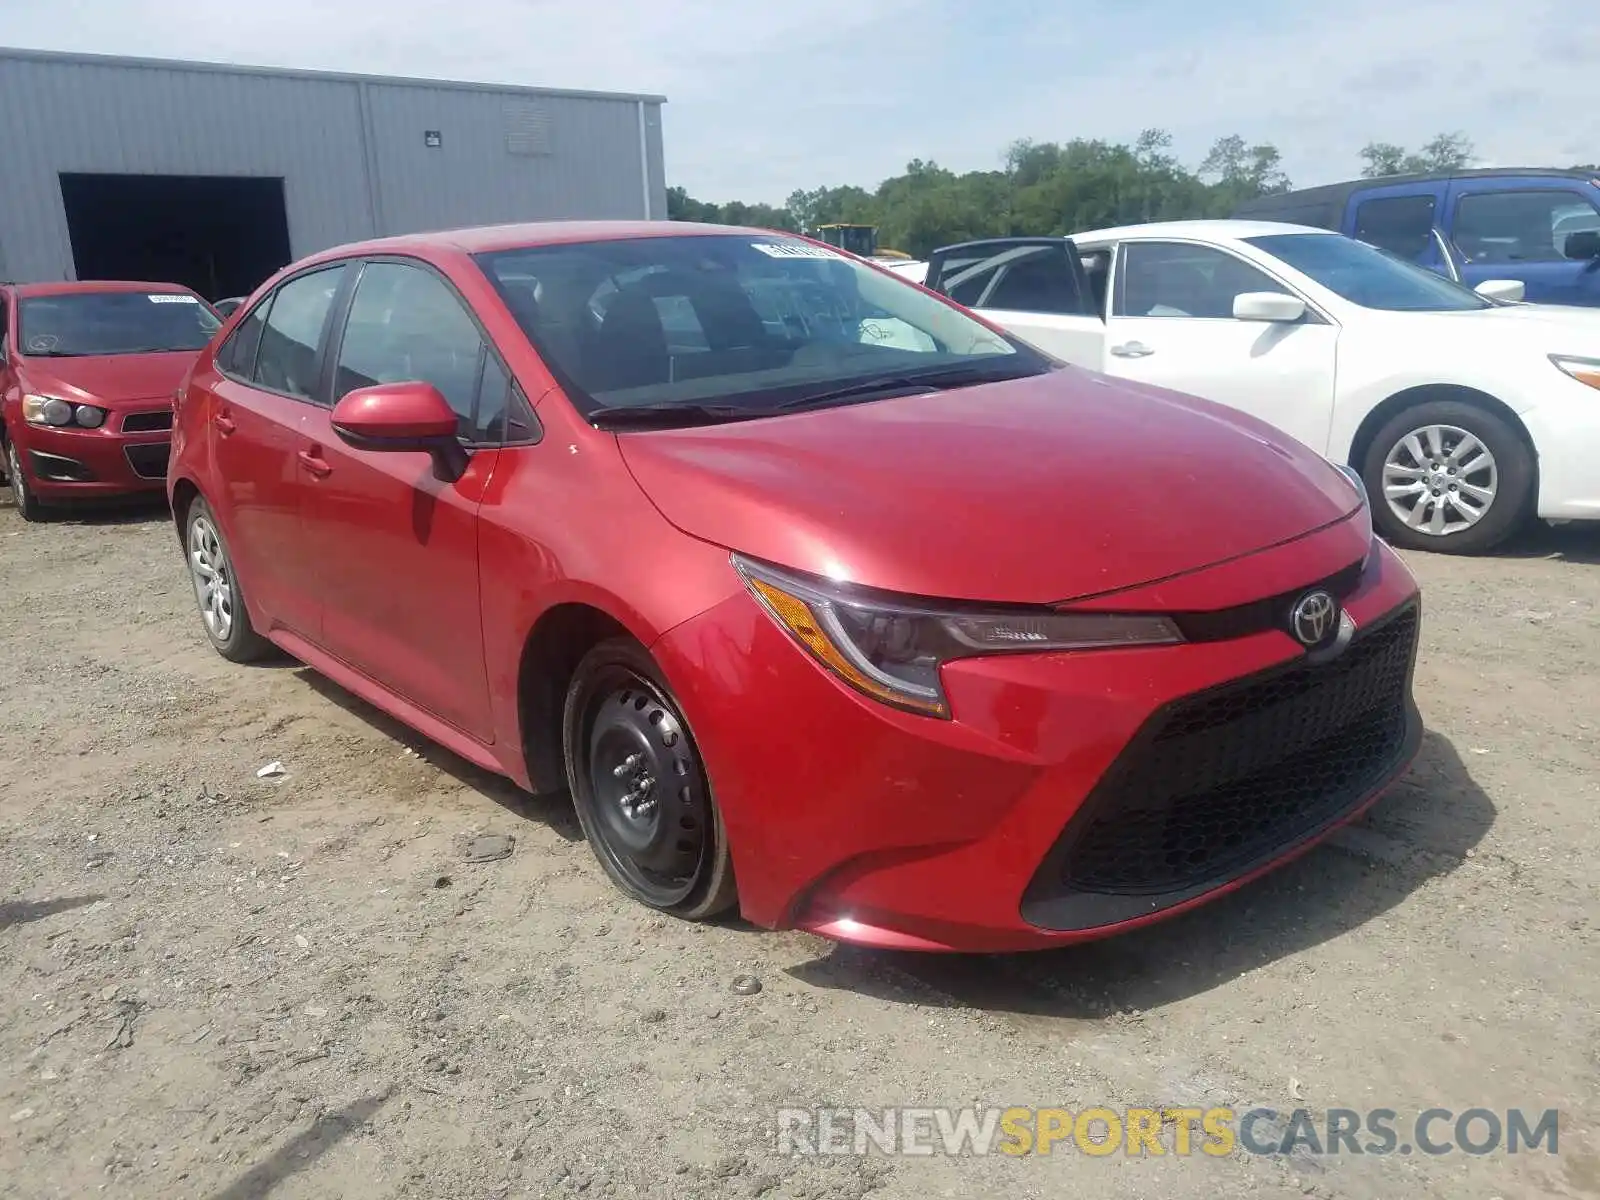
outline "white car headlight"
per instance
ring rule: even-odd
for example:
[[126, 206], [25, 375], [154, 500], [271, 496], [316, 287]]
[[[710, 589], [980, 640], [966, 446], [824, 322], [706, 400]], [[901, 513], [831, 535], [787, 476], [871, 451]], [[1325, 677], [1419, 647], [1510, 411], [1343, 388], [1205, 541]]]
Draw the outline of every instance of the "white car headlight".
[[1600, 389], [1600, 359], [1588, 357], [1552, 354], [1549, 358], [1555, 366], [1571, 377], [1593, 388]]
[[851, 687], [883, 703], [924, 715], [949, 718], [949, 706], [940, 681], [940, 666], [954, 659], [1020, 652], [1044, 652], [1177, 643], [1184, 639], [1171, 619], [1157, 614], [1071, 613], [1044, 608], [1003, 611], [953, 605], [947, 608], [858, 595], [849, 588], [799, 576], [734, 554], [732, 562], [753, 595], [769, 613], [814, 659]]

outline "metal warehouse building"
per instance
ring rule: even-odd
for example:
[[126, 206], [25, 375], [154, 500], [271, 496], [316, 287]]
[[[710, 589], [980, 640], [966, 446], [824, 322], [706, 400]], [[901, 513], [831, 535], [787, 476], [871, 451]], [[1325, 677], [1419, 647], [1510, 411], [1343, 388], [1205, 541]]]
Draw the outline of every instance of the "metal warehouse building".
[[478, 224], [558, 218], [666, 218], [660, 96], [511, 87], [0, 49], [0, 278], [23, 282], [83, 278], [132, 278], [183, 282], [212, 299], [246, 293], [286, 262], [332, 245], [369, 237]]

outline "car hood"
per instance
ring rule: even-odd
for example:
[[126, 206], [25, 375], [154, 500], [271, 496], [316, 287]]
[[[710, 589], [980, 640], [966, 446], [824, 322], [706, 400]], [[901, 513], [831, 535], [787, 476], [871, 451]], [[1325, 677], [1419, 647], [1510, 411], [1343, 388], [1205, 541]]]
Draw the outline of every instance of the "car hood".
[[618, 434], [621, 452], [639, 484], [668, 520], [692, 536], [793, 569], [915, 596], [1027, 603], [1053, 603], [1160, 580], [1292, 540], [1352, 514], [1361, 502], [1352, 485], [1320, 456], [1253, 418], [1177, 393], [1066, 368], [1037, 377], [716, 426]]
[[1600, 354], [1600, 308], [1526, 303], [1464, 312], [1414, 314], [1440, 332], [1449, 332], [1473, 341], [1498, 335], [1522, 341], [1548, 343], [1545, 350], [1583, 353], [1585, 346]]
[[25, 381], [25, 390], [69, 400], [111, 406], [134, 401], [169, 400], [198, 355], [197, 350], [163, 353], [96, 356], [76, 358], [29, 358], [20, 372]]

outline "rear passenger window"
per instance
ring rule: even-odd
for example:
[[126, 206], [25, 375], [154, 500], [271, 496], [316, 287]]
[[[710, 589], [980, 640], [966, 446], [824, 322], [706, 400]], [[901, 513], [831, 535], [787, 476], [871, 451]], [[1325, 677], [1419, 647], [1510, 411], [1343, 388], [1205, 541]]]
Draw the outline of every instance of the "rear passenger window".
[[258, 386], [292, 396], [310, 398], [315, 394], [317, 361], [323, 331], [346, 267], [340, 265], [297, 277], [282, 286], [275, 293], [261, 333], [252, 379]]
[[1355, 238], [1411, 261], [1419, 261], [1430, 248], [1434, 223], [1435, 199], [1431, 194], [1380, 198], [1364, 201], [1356, 209]]
[[252, 378], [257, 354], [261, 340], [267, 311], [271, 303], [271, 297], [267, 297], [246, 314], [219, 351], [217, 358], [219, 367], [226, 373], [245, 379]]
[[974, 247], [972, 252], [944, 258], [938, 288], [959, 304], [969, 307], [1064, 315], [1089, 315], [1089, 302], [1078, 290], [1076, 277], [1062, 245], [1000, 244], [998, 250]]

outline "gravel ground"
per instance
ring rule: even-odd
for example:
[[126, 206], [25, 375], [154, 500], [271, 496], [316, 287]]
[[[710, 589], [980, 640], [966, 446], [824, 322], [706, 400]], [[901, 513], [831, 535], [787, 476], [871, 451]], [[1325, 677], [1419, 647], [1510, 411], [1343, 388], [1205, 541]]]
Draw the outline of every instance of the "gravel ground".
[[[0, 508], [0, 644], [6, 665], [0, 711], [0, 1195], [22, 1197], [488, 1197], [532, 1195], [850, 1197], [1469, 1197], [1600, 1196], [1600, 909], [1595, 878], [1600, 707], [1600, 536], [1549, 530], [1488, 561], [1413, 555], [1427, 598], [1418, 692], [1430, 732], [1416, 769], [1358, 827], [1238, 895], [1153, 929], [1075, 950], [974, 960], [867, 954], [804, 935], [666, 922], [625, 901], [605, 882], [565, 804], [534, 802], [429, 745], [299, 666], [231, 667], [205, 644], [174, 537], [158, 512], [27, 525]], [[1065, 1145], [1046, 1157], [784, 1157], [772, 1145], [779, 1105], [964, 1105], [1392, 1108], [1406, 1121], [1425, 1108], [1562, 1109], [1559, 1154], [1089, 1157]], [[483, 833], [515, 837], [510, 858], [466, 862], [464, 840]], [[765, 985], [753, 996], [730, 987], [745, 972]]]

